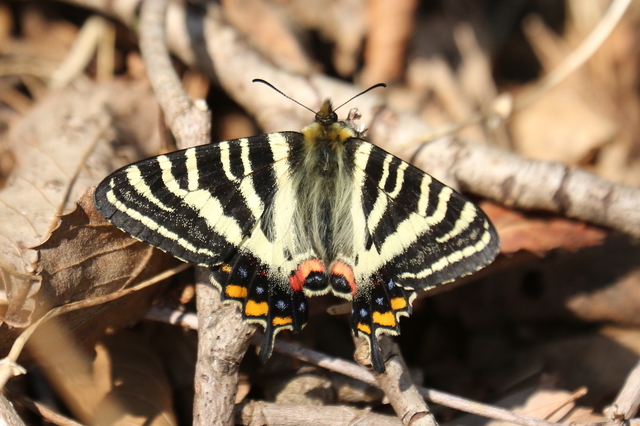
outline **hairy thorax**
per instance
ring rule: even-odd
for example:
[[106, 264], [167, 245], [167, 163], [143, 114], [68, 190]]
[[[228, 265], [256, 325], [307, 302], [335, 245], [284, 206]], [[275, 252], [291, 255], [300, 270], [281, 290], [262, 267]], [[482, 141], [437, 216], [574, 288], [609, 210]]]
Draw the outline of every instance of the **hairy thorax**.
[[299, 237], [295, 240], [310, 245], [302, 248], [305, 252], [310, 248], [327, 267], [337, 260], [345, 260], [353, 256], [353, 221], [351, 215], [353, 190], [351, 171], [345, 158], [345, 142], [356, 135], [351, 129], [344, 126], [325, 126], [315, 123], [303, 130], [305, 137], [305, 145], [303, 151], [302, 165], [294, 178], [297, 197], [296, 213], [294, 217], [294, 228]]

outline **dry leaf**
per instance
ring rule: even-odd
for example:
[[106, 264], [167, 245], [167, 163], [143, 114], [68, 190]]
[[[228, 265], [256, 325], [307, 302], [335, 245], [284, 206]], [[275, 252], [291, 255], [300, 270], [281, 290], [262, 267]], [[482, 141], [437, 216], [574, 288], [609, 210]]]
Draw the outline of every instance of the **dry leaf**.
[[[145, 82], [126, 82], [86, 87], [82, 91], [71, 89], [55, 93], [41, 102], [11, 130], [11, 153], [16, 162], [0, 194], [0, 284], [2, 288], [2, 312], [6, 330], [0, 342], [0, 351], [10, 344], [17, 329], [29, 325], [36, 309], [38, 315], [60, 304], [114, 291], [127, 285], [136, 274], [134, 268], [143, 268], [144, 262], [157, 268], [146, 270], [141, 279], [156, 274], [159, 263], [147, 248], [136, 250], [147, 253], [143, 263], [132, 265], [132, 261], [142, 261], [141, 256], [116, 258], [123, 268], [129, 268], [130, 277], [117, 268], [107, 273], [108, 252], [97, 244], [106, 240], [90, 235], [89, 229], [97, 213], [87, 213], [92, 208], [90, 195], [77, 210], [74, 202], [92, 185], [122, 163], [122, 159], [115, 157], [110, 141], [116, 129], [133, 138], [147, 138], [158, 117], [153, 109], [146, 108], [147, 121], [137, 108], [149, 105], [149, 88]], [[115, 324], [123, 324], [143, 314], [137, 311], [142, 307], [134, 302], [137, 297], [150, 298], [147, 294], [129, 297], [124, 303], [132, 303], [132, 316], [114, 315]], [[85, 323], [80, 335], [91, 335], [110, 325], [110, 321], [96, 319], [100, 325]], [[134, 120], [141, 125], [134, 132], [127, 132], [129, 120]], [[72, 213], [62, 219], [58, 216], [73, 209]], [[73, 241], [79, 234], [86, 239]], [[52, 229], [56, 229], [55, 237], [50, 238]]]
[[549, 218], [536, 217], [531, 214], [526, 214], [488, 202], [484, 202], [480, 205], [490, 218], [495, 226], [501, 239], [501, 252], [506, 254], [524, 250], [541, 255], [556, 248], [561, 248], [571, 251], [575, 251], [581, 248], [602, 244], [607, 233], [602, 229], [572, 220], [559, 217]]
[[599, 148], [612, 140], [616, 131], [616, 125], [581, 96], [574, 85], [565, 83], [548, 92], [535, 103], [515, 114], [510, 121], [510, 128], [516, 148], [524, 156], [540, 160], [549, 160], [560, 161], [570, 165], [575, 165], [587, 159], [595, 149]]
[[[44, 243], [35, 248], [39, 254], [38, 268], [41, 279], [41, 289], [36, 298], [37, 303], [36, 316], [40, 316], [50, 307], [112, 293], [132, 286], [159, 273], [168, 267], [178, 263], [176, 259], [146, 244], [134, 239], [114, 227], [97, 212], [93, 205], [93, 190], [89, 189], [79, 201], [75, 210], [61, 218], [61, 224]], [[78, 339], [92, 341], [103, 334], [106, 328], [117, 328], [137, 322], [146, 312], [150, 306], [152, 296], [159, 290], [157, 285], [106, 304], [69, 313], [63, 317]]]
[[[118, 418], [106, 423], [115, 425], [130, 426], [138, 425], [159, 426], [174, 426], [178, 424], [173, 411], [173, 402], [172, 391], [163, 366], [157, 355], [139, 335], [129, 331], [121, 331], [115, 334], [105, 337], [96, 347], [97, 356], [93, 366], [96, 383], [101, 381], [105, 382], [108, 397], [116, 401], [122, 412], [118, 413]], [[101, 412], [100, 404], [96, 411]]]
[[311, 62], [280, 13], [275, 9], [273, 4], [259, 0], [222, 0], [223, 11], [226, 19], [273, 61], [281, 67], [297, 74], [307, 74], [311, 72], [312, 68]]
[[111, 117], [105, 107], [106, 91], [96, 91], [85, 93], [70, 90], [56, 94], [41, 102], [12, 132], [12, 149], [16, 163], [6, 185], [0, 193], [0, 267], [6, 307], [5, 320], [15, 326], [26, 325], [34, 306], [29, 301], [39, 290], [41, 278], [33, 275], [37, 268], [37, 252], [31, 248], [44, 240], [48, 235], [59, 214], [85, 191], [85, 187], [96, 183], [96, 176], [104, 176], [108, 170], [106, 164], [88, 159], [94, 154], [96, 158], [109, 155], [108, 136]]

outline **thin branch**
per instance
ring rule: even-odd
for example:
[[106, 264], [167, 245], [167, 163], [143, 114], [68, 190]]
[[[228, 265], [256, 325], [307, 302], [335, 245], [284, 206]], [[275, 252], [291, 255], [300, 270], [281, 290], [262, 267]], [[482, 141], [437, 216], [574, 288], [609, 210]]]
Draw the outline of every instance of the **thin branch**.
[[572, 73], [579, 68], [591, 57], [607, 38], [616, 26], [628, 8], [632, 0], [613, 0], [605, 14], [596, 26], [575, 50], [572, 51], [555, 69], [540, 80], [536, 84], [531, 90], [518, 97], [515, 102], [514, 109], [522, 109], [534, 102], [541, 96], [564, 80]]
[[140, 48], [152, 86], [167, 120], [180, 148], [185, 148], [204, 144], [210, 142], [210, 114], [204, 102], [193, 103], [188, 97], [172, 65], [168, 49], [166, 45], [165, 24], [165, 18], [169, 0], [158, 0], [156, 1], [144, 1], [141, 10], [140, 35]]
[[195, 378], [194, 425], [233, 425], [235, 399], [238, 385], [240, 364], [249, 346], [249, 339], [255, 331], [256, 327], [245, 322], [236, 304], [222, 304], [219, 292], [209, 283], [209, 271], [199, 267], [196, 271], [196, 286], [198, 317], [198, 349]]
[[640, 406], [640, 360], [634, 367], [627, 377], [623, 386], [614, 402], [605, 412], [608, 418], [614, 421], [618, 421], [622, 420], [627, 421], [634, 417], [637, 413]]
[[65, 59], [56, 70], [51, 77], [49, 85], [51, 89], [59, 89], [65, 86], [83, 72], [94, 55], [98, 44], [107, 32], [110, 24], [103, 18], [99, 16], [91, 16], [84, 24], [80, 30], [68, 54]]
[[374, 373], [375, 378], [387, 398], [404, 425], [421, 426], [436, 426], [437, 422], [427, 406], [425, 401], [420, 392], [418, 387], [412, 381], [410, 374], [398, 347], [388, 336], [383, 336], [380, 343], [383, 348], [383, 353], [386, 352], [384, 347], [388, 348], [388, 356], [385, 356], [385, 363], [386, 371], [381, 374]]
[[252, 425], [283, 425], [312, 426], [329, 424], [333, 426], [397, 426], [402, 424], [397, 417], [393, 416], [377, 414], [367, 410], [338, 406], [304, 406], [270, 403], [260, 401], [241, 404], [237, 406], [236, 420], [237, 424]]
[[28, 340], [39, 327], [48, 320], [73, 311], [103, 304], [117, 299], [147, 287], [172, 276], [188, 268], [190, 264], [181, 264], [163, 272], [132, 287], [116, 292], [79, 301], [66, 304], [52, 309], [24, 330], [14, 342], [8, 355], [0, 361], [0, 389], [3, 389], [7, 381], [18, 373], [25, 372], [17, 365], [17, 360]]

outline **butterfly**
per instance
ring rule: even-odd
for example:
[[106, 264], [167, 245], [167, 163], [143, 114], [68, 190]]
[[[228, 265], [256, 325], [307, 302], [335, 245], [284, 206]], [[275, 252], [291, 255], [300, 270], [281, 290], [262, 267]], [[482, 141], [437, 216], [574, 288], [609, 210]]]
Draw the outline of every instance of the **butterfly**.
[[330, 100], [325, 100], [312, 123], [299, 132], [284, 131], [198, 146], [146, 159], [117, 170], [99, 184], [94, 195], [95, 206], [106, 219], [129, 234], [184, 261], [209, 268], [211, 281], [220, 290], [224, 302], [237, 302], [246, 321], [263, 325], [265, 332], [259, 355], [264, 361], [271, 356], [276, 334], [283, 329], [300, 331], [308, 321], [308, 297], [330, 293], [352, 302], [351, 327], [354, 335], [369, 339], [372, 367], [379, 372], [386, 370], [378, 339], [381, 334], [398, 335], [400, 317], [409, 316], [416, 289], [428, 289], [474, 272], [493, 261], [499, 250], [499, 237], [486, 215], [471, 201], [417, 168], [367, 141], [350, 120], [340, 122]]

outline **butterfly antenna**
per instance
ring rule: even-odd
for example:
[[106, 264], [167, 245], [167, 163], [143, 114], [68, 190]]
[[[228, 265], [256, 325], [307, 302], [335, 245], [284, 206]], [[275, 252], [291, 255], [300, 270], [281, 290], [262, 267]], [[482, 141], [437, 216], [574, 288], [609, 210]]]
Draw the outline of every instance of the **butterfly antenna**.
[[339, 106], [335, 108], [334, 109], [335, 112], [337, 110], [354, 99], [370, 91], [379, 87], [387, 87], [387, 85], [383, 83], [378, 83], [359, 93], [354, 96]]
[[288, 99], [299, 105], [313, 113], [316, 114], [316, 111], [313, 110], [287, 95], [270, 83], [262, 79], [253, 79], [252, 82], [256, 83], [263, 83], [277, 92]]

